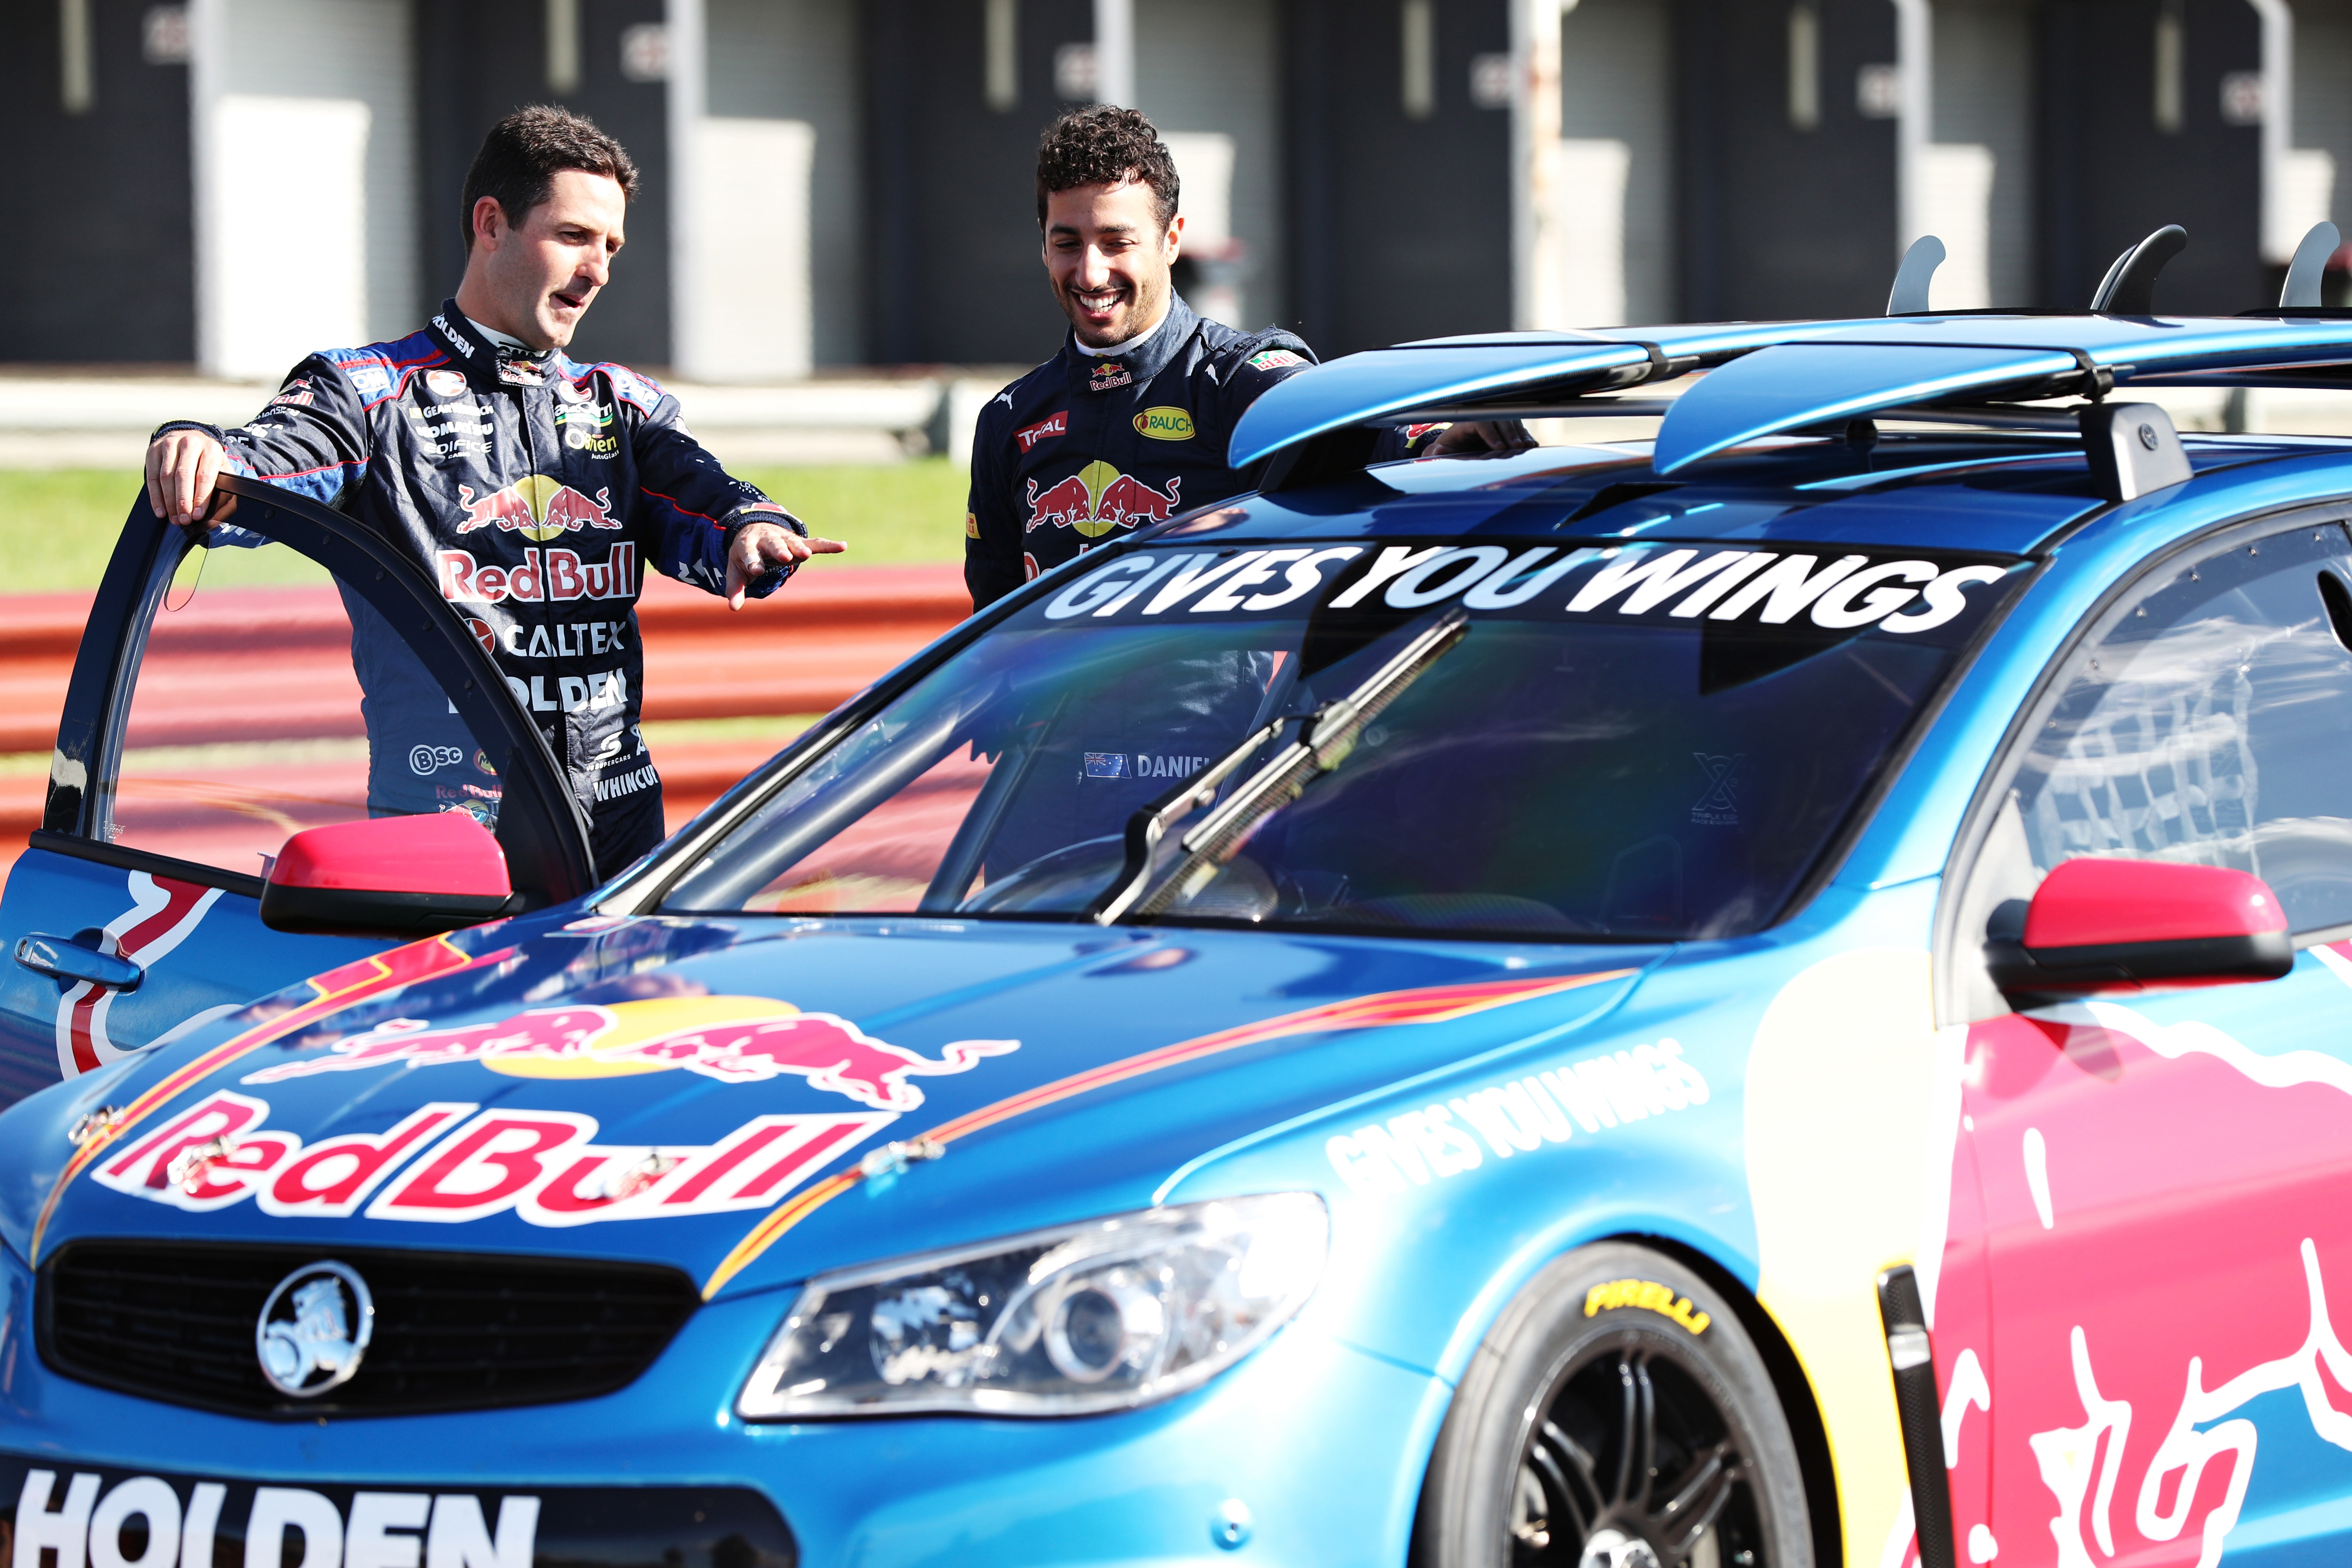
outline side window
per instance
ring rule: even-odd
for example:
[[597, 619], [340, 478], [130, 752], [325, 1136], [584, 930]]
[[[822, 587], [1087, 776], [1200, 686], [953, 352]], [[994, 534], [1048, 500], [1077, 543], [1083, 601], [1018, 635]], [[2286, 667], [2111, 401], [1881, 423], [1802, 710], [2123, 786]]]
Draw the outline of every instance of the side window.
[[368, 599], [303, 552], [249, 531], [224, 527], [205, 548], [167, 539], [167, 550], [186, 550], [154, 610], [142, 656], [126, 676], [128, 701], [115, 704], [121, 727], [98, 803], [97, 833], [115, 844], [246, 876], [263, 876], [286, 837], [303, 828], [373, 816], [464, 810], [496, 829], [502, 795], [503, 746], [477, 736], [414, 650]]
[[2045, 872], [2072, 857], [2156, 858], [2231, 867], [2258, 874], [2273, 887], [2298, 934], [2352, 923], [2352, 544], [2340, 524], [2327, 523], [2236, 542], [2154, 570], [2106, 612], [2094, 634], [2077, 646], [2020, 749], [2008, 759], [1996, 816], [1971, 871], [1958, 938], [1980, 942], [2005, 903], [2030, 896]]

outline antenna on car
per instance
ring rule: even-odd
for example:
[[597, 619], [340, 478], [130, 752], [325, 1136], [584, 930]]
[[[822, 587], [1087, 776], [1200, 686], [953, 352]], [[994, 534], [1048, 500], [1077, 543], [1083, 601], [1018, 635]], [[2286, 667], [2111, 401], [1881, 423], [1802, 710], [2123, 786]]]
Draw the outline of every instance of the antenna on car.
[[2341, 245], [2340, 233], [2334, 223], [2323, 220], [2315, 224], [2301, 239], [2291, 260], [2279, 299], [2280, 309], [2315, 309], [2323, 307], [2322, 287], [2326, 265]]
[[2167, 263], [2185, 248], [2189, 238], [2181, 226], [2168, 225], [2152, 233], [2120, 255], [2111, 266], [2090, 303], [2091, 312], [2126, 315], [2152, 315], [2152, 296], [2155, 281]]
[[1947, 247], [1935, 235], [1925, 235], [1913, 241], [1905, 253], [1889, 295], [1885, 313], [1888, 317], [1929, 312], [1929, 284], [1936, 270], [1947, 257]]

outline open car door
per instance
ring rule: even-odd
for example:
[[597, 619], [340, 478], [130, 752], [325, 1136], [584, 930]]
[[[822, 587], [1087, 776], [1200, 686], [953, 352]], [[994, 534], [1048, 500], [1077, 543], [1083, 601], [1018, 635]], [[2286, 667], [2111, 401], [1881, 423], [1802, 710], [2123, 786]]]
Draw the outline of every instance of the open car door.
[[9, 876], [0, 910], [0, 1104], [158, 1041], [287, 984], [379, 952], [409, 935], [485, 918], [485, 900], [387, 893], [373, 903], [339, 892], [326, 919], [263, 921], [264, 880], [291, 835], [320, 826], [460, 811], [493, 833], [510, 896], [488, 907], [508, 914], [574, 898], [593, 885], [586, 824], [549, 748], [467, 624], [444, 603], [429, 575], [394, 546], [327, 508], [254, 481], [228, 478], [207, 533], [172, 526], [135, 501], [79, 648], [51, 767], [42, 826]]

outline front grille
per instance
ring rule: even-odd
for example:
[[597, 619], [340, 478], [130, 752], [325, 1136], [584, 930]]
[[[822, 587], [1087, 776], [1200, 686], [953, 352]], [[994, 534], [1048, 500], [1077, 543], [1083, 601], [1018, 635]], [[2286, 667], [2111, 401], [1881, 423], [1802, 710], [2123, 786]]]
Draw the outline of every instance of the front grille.
[[[610, 1262], [336, 1247], [79, 1240], [68, 1244], [40, 1268], [37, 1327], [41, 1357], [54, 1370], [81, 1381], [169, 1402], [246, 1415], [295, 1418], [420, 1413], [553, 1402], [605, 1394], [630, 1384], [660, 1352], [699, 1301], [690, 1279], [674, 1268]], [[354, 1268], [366, 1281], [376, 1309], [372, 1340], [356, 1375], [316, 1398], [289, 1399], [263, 1379], [256, 1354], [256, 1325], [273, 1289], [295, 1269], [330, 1258]]]

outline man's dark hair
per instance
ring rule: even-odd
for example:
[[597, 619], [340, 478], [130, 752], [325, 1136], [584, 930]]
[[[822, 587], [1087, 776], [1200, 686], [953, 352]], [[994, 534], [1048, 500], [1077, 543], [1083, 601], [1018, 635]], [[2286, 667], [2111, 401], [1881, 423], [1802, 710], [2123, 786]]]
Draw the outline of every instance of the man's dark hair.
[[1115, 184], [1130, 180], [1150, 186], [1155, 196], [1155, 217], [1163, 233], [1178, 210], [1181, 184], [1173, 160], [1150, 121], [1136, 110], [1097, 104], [1064, 114], [1046, 128], [1040, 141], [1036, 179], [1038, 221], [1045, 226], [1049, 194], [1089, 184]]
[[463, 189], [463, 221], [468, 251], [474, 239], [473, 214], [481, 196], [496, 198], [509, 226], [520, 226], [533, 210], [549, 201], [556, 174], [569, 169], [611, 178], [621, 186], [625, 200], [634, 199], [639, 186], [636, 168], [620, 143], [586, 118], [554, 105], [532, 105], [511, 112], [490, 128], [469, 170]]

